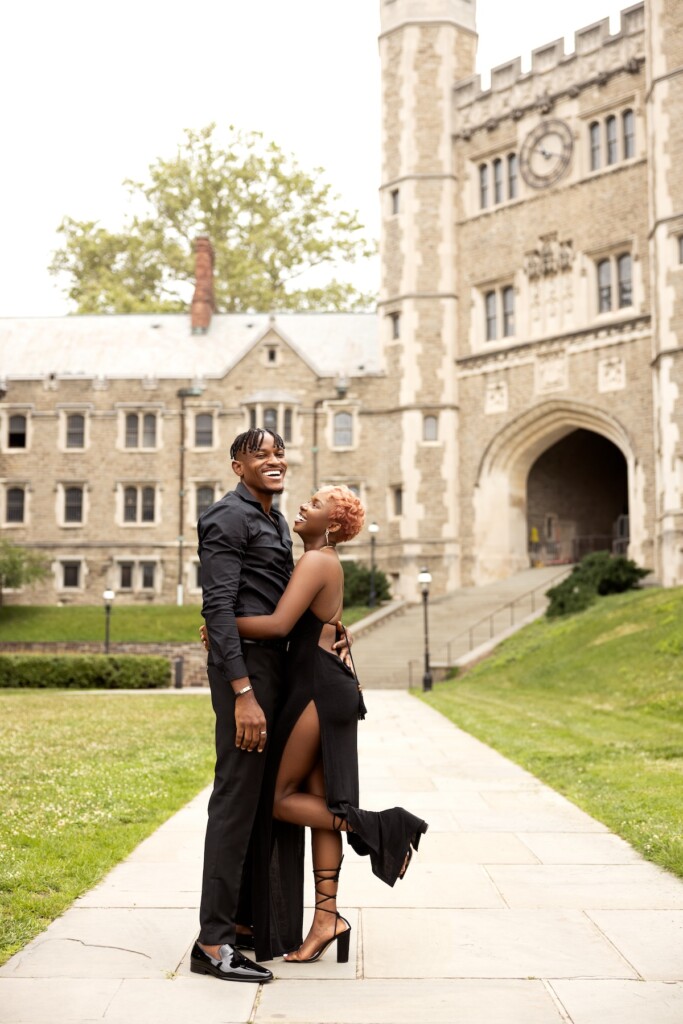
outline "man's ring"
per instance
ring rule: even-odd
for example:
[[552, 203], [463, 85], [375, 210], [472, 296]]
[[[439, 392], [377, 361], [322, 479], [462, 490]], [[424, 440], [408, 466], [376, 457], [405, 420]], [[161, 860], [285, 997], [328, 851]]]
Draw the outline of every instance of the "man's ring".
[[267, 735], [267, 731], [266, 730], [262, 730], [260, 733], [260, 735], [264, 736]]

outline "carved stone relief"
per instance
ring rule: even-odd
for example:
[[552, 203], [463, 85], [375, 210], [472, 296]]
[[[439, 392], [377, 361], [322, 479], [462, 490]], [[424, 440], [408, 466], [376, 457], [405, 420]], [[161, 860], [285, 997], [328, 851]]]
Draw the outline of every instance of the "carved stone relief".
[[535, 365], [535, 389], [537, 394], [559, 391], [567, 388], [567, 362], [565, 352], [538, 354]]
[[507, 383], [503, 381], [493, 381], [486, 384], [485, 399], [485, 414], [496, 414], [508, 412], [508, 392]]
[[626, 385], [625, 361], [620, 357], [611, 357], [599, 361], [598, 366], [598, 391], [601, 393], [623, 390]]

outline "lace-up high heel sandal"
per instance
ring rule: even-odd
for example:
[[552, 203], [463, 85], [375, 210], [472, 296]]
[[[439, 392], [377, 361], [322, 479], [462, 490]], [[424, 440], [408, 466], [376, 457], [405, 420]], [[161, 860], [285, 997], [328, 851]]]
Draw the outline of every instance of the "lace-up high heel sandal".
[[[336, 900], [336, 895], [325, 895], [318, 886], [325, 882], [338, 882], [343, 859], [343, 855], [339, 865], [336, 869], [313, 869], [316, 897], [315, 908], [316, 912], [320, 910], [335, 917], [335, 934], [316, 949], [312, 956], [305, 959], [295, 959], [289, 960], [285, 955], [284, 962], [297, 963], [313, 963], [320, 959], [333, 943], [337, 942], [337, 963], [347, 963], [349, 959], [351, 925], [348, 920], [338, 913], [322, 906], [326, 901]], [[337, 926], [341, 920], [347, 927], [342, 931], [337, 933]]]

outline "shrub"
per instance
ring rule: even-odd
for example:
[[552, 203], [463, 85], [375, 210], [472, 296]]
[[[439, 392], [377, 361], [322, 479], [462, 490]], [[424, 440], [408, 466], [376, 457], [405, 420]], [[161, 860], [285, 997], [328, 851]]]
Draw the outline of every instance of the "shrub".
[[621, 592], [637, 587], [641, 579], [648, 574], [649, 570], [637, 566], [633, 561], [622, 556], [614, 557], [604, 551], [585, 556], [566, 579], [546, 592], [550, 600], [546, 615], [550, 618], [571, 614], [585, 610], [597, 597]]
[[[354, 561], [342, 561], [344, 576], [344, 605], [348, 607], [352, 605], [365, 606], [369, 605], [370, 587], [370, 568]], [[377, 603], [390, 598], [390, 589], [387, 577], [381, 570], [375, 569], [375, 591]]]
[[170, 686], [170, 668], [168, 660], [163, 657], [124, 655], [115, 656], [93, 655], [25, 655], [8, 654], [0, 656], [0, 688], [14, 688], [131, 689], [161, 688]]

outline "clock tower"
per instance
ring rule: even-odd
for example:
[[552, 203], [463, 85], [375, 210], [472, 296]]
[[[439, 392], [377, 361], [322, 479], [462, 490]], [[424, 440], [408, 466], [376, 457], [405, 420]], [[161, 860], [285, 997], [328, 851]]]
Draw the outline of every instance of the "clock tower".
[[458, 297], [455, 293], [455, 227], [458, 187], [452, 158], [452, 84], [474, 74], [476, 41], [474, 0], [381, 0], [382, 142], [380, 327], [386, 371], [394, 389], [392, 444], [396, 447], [388, 463], [387, 496], [390, 535], [386, 542], [395, 555], [388, 565], [401, 578], [400, 591], [410, 597], [416, 594], [418, 571], [427, 565], [442, 593], [460, 584], [458, 493], [458, 401], [454, 370]]

